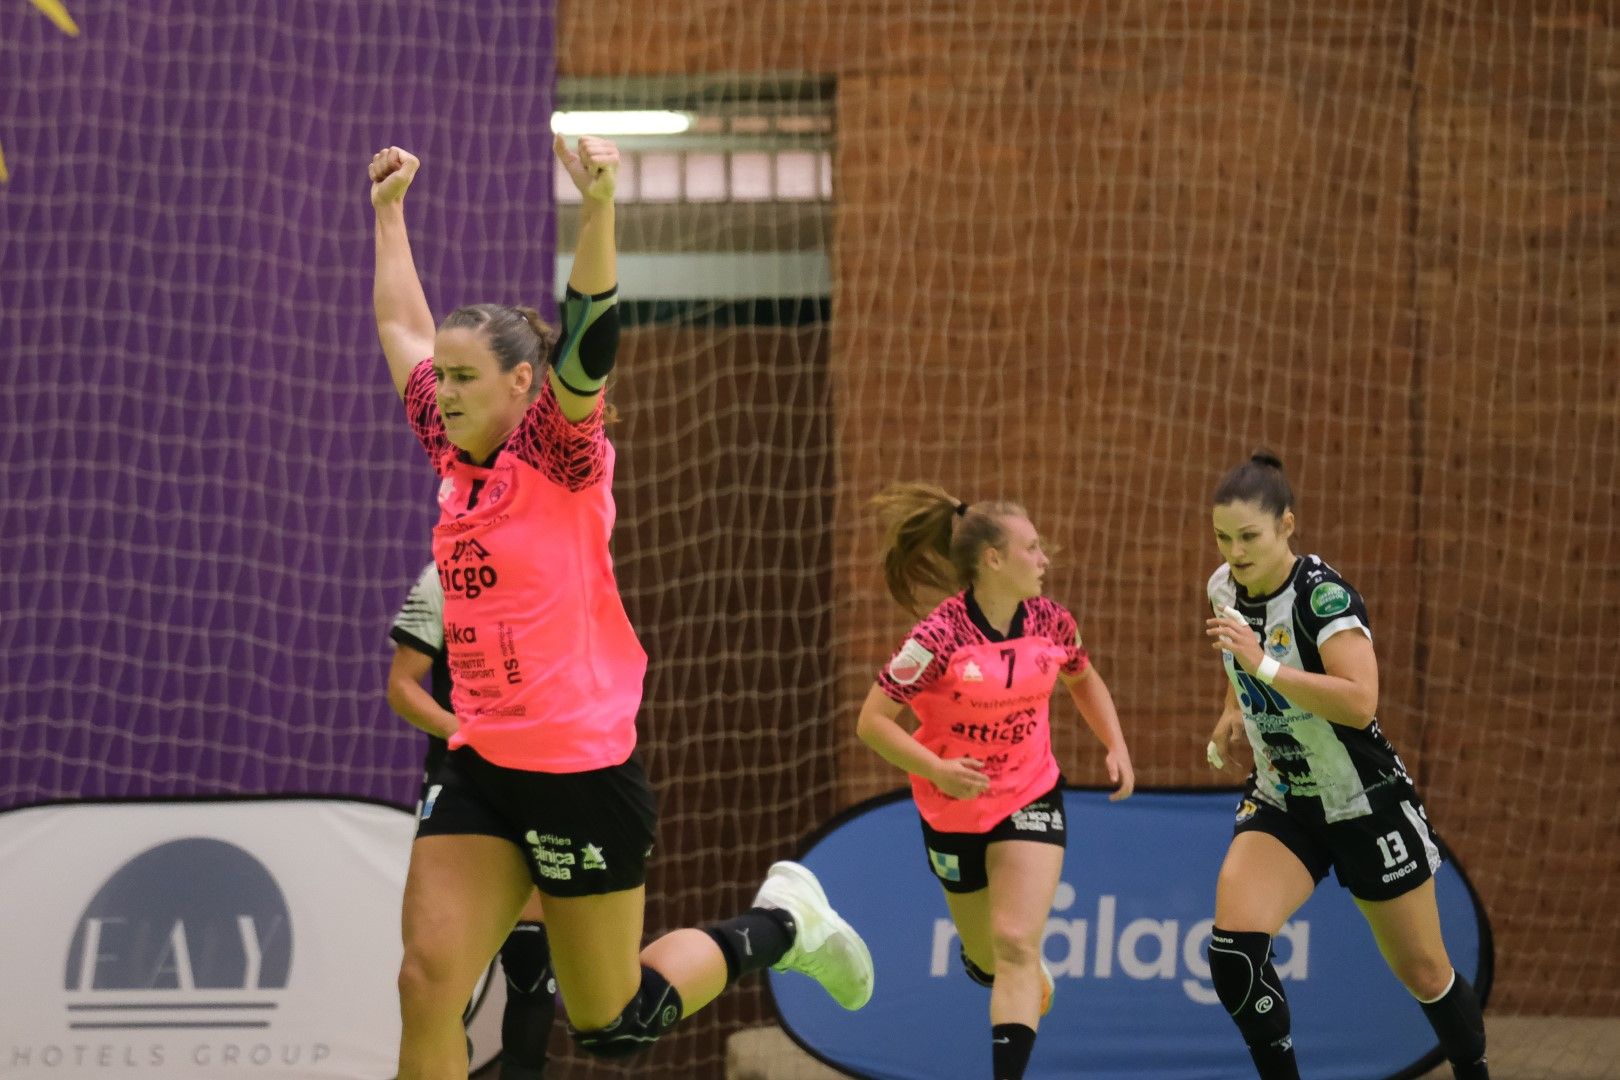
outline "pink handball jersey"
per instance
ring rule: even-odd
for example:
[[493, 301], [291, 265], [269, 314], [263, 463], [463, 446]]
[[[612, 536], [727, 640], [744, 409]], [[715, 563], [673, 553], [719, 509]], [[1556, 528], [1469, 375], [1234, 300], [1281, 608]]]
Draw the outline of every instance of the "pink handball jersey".
[[1057, 603], [1041, 596], [1022, 602], [1004, 639], [985, 620], [968, 591], [945, 600], [918, 624], [877, 678], [878, 686], [894, 701], [909, 705], [920, 721], [913, 737], [942, 758], [970, 757], [982, 761], [991, 785], [985, 793], [973, 799], [955, 799], [921, 777], [912, 776], [912, 791], [920, 812], [929, 825], [942, 832], [982, 833], [1053, 788], [1060, 770], [1052, 751], [1048, 705], [1058, 674], [1079, 675], [1090, 664], [1072, 615]]
[[444, 594], [444, 632], [459, 728], [449, 746], [471, 745], [483, 758], [506, 768], [555, 773], [580, 772], [624, 763], [635, 746], [635, 719], [648, 660], [622, 607], [608, 549], [616, 511], [610, 488], [615, 454], [604, 432], [601, 402], [589, 418], [573, 424], [563, 415], [548, 380], [518, 426], [487, 468], [472, 464], [448, 441], [437, 406], [431, 360], [413, 370], [404, 395], [408, 418], [441, 479], [438, 500], [442, 512], [433, 532], [433, 552]]

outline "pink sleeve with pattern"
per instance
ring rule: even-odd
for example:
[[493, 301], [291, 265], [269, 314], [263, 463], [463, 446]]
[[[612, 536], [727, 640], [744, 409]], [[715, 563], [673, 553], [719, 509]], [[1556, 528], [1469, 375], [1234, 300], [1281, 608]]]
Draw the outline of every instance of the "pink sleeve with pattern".
[[1065, 675], [1074, 676], [1083, 672], [1090, 664], [1089, 655], [1081, 643], [1077, 622], [1073, 615], [1061, 605], [1043, 598], [1037, 609], [1035, 623], [1031, 629], [1065, 650], [1065, 658], [1060, 668]]
[[548, 379], [509, 442], [508, 449], [554, 482], [572, 492], [579, 492], [606, 479], [608, 445], [604, 421], [604, 404], [599, 396], [594, 412], [578, 422], [572, 422], [563, 413]]
[[407, 418], [413, 431], [437, 469], [445, 451], [450, 447], [436, 402], [436, 382], [432, 369], [432, 360], [428, 358], [419, 363], [408, 377], [404, 397], [404, 402]]
[[941, 610], [936, 610], [914, 626], [903, 645], [880, 671], [876, 680], [883, 693], [892, 700], [903, 704], [910, 703], [914, 698], [939, 680], [947, 668], [956, 643], [952, 623]]

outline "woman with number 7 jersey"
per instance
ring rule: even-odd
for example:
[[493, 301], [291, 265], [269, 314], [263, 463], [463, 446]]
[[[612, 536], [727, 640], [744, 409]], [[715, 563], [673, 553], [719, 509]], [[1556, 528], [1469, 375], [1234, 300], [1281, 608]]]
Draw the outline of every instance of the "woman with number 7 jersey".
[[1487, 1079], [1482, 1011], [1471, 985], [1452, 968], [1442, 938], [1433, 876], [1442, 858], [1409, 775], [1377, 724], [1378, 671], [1365, 604], [1355, 589], [1317, 555], [1295, 556], [1289, 541], [1295, 529], [1294, 499], [1278, 457], [1262, 449], [1224, 476], [1212, 497], [1214, 535], [1224, 562], [1209, 579], [1207, 636], [1223, 660], [1230, 686], [1207, 752], [1211, 766], [1221, 770], [1245, 732], [1255, 763], [1237, 811], [1234, 836], [1218, 878], [1215, 916], [1208, 956], [1213, 987], [1241, 1033], [1262, 1080], [1298, 1080], [1287, 1002], [1271, 959], [1271, 939], [1332, 868], [1362, 912], [1390, 969], [1420, 1003], [1458, 1079]]
[[[1043, 936], [1061, 874], [1066, 843], [1060, 770], [1053, 754], [1048, 714], [1050, 697], [1060, 678], [1086, 722], [1105, 747], [1114, 800], [1128, 798], [1134, 787], [1133, 769], [1111, 695], [1083, 647], [1073, 615], [1040, 592], [1049, 560], [1024, 509], [1010, 502], [962, 503], [936, 486], [909, 484], [890, 487], [875, 501], [886, 528], [885, 578], [894, 600], [914, 612], [916, 589], [959, 590], [921, 620], [880, 674], [861, 708], [857, 733], [877, 754], [910, 775], [930, 867], [942, 887], [961, 942], [961, 959], [968, 978], [990, 989], [991, 1065], [995, 1080], [1022, 1080], [1033, 1048], [1039, 1019], [1049, 1008], [1054, 983], [1040, 956]], [[908, 705], [919, 721], [914, 735], [900, 726], [899, 715]]]

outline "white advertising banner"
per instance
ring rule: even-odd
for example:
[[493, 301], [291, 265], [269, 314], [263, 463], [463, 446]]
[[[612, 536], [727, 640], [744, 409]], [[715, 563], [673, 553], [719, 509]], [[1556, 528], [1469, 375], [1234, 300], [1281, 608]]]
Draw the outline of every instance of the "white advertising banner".
[[0, 815], [0, 1078], [125, 1078], [278, 1080], [383, 1080], [393, 1076], [400, 1029], [395, 982], [400, 958], [399, 908], [415, 821], [409, 812], [369, 803], [315, 799], [85, 803], [23, 808]]

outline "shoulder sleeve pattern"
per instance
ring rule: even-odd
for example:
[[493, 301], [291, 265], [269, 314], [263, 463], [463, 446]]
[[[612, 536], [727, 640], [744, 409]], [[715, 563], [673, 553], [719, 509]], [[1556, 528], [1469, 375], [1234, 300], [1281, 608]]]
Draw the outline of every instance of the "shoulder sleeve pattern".
[[1031, 602], [1035, 609], [1032, 613], [1035, 617], [1032, 629], [1065, 651], [1065, 658], [1060, 666], [1063, 673], [1070, 676], [1079, 675], [1090, 666], [1089, 654], [1084, 647], [1075, 616], [1064, 607], [1052, 600], [1043, 597]]
[[960, 637], [947, 610], [952, 601], [948, 600], [915, 625], [904, 643], [877, 675], [877, 683], [886, 696], [899, 703], [908, 703], [939, 680], [947, 669]]
[[427, 646], [428, 655], [434, 655], [444, 648], [443, 611], [443, 593], [436, 564], [428, 563], [410, 590], [390, 629], [390, 638], [402, 644]]
[[430, 357], [419, 363], [412, 371], [407, 381], [404, 402], [407, 418], [414, 433], [437, 469], [441, 458], [450, 447], [436, 403], [436, 385]]
[[1365, 604], [1360, 594], [1329, 565], [1315, 556], [1308, 556], [1309, 562], [1296, 591], [1295, 610], [1299, 624], [1318, 647], [1329, 638], [1344, 630], [1359, 629], [1371, 637], [1370, 624]]
[[572, 492], [579, 492], [607, 479], [607, 441], [604, 419], [604, 405], [600, 397], [592, 414], [577, 422], [571, 422], [563, 413], [548, 378], [544, 382], [507, 447], [521, 460], [542, 472], [548, 479]]

